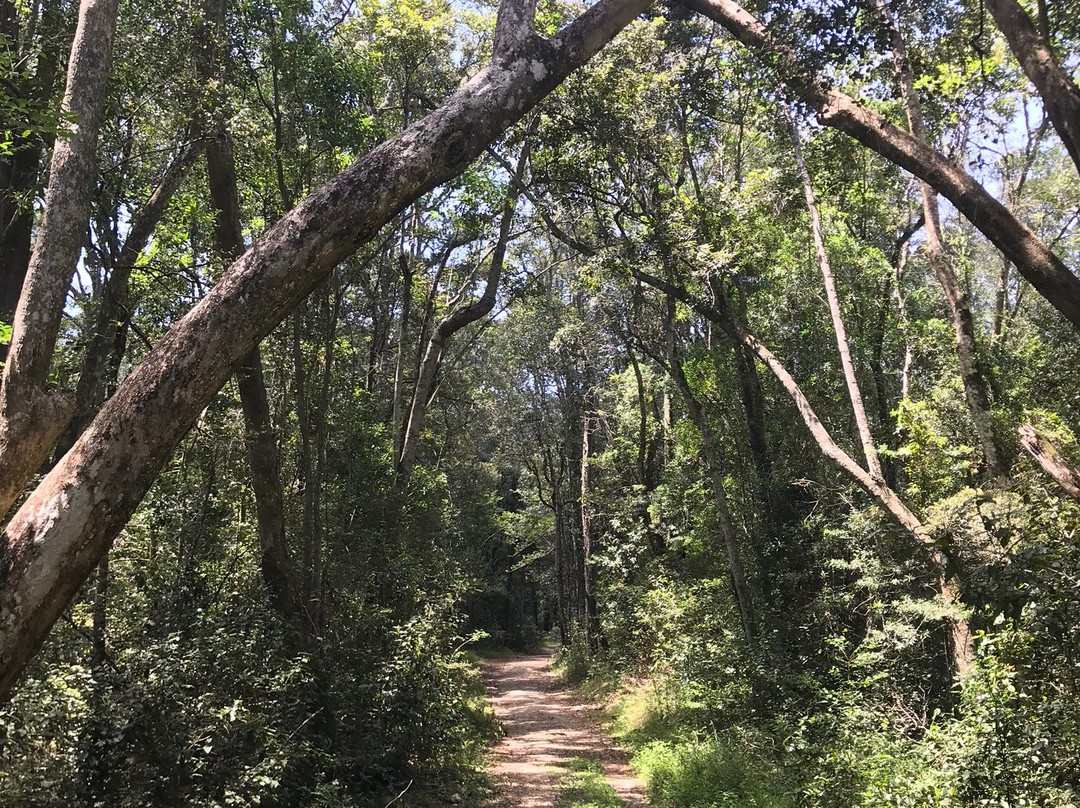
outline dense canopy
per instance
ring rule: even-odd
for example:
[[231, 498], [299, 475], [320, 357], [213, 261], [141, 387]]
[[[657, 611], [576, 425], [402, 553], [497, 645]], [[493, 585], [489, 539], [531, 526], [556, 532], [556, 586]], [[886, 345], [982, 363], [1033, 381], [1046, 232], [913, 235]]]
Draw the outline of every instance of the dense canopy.
[[0, 0], [0, 804], [7, 806], [353, 806], [483, 804], [483, 752], [494, 731], [469, 654], [557, 641], [565, 674], [621, 693], [616, 724], [659, 808], [738, 806], [1075, 806], [1080, 798], [1080, 198], [1080, 11], [1073, 2], [998, 0], [762, 0], [600, 1], [292, 0]]

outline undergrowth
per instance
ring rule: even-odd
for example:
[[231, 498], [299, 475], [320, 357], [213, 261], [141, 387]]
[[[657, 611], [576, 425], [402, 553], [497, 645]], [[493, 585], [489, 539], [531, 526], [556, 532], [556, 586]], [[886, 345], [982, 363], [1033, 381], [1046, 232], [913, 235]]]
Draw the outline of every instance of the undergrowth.
[[624, 808], [624, 804], [609, 784], [599, 763], [584, 757], [575, 757], [563, 765], [570, 773], [560, 786], [560, 793], [555, 804], [555, 808]]

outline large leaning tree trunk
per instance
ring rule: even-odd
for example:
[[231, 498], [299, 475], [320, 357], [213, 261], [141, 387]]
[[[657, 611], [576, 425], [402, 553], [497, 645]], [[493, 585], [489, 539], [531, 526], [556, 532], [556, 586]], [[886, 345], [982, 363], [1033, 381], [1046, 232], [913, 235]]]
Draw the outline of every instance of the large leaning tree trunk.
[[1045, 111], [1076, 167], [1080, 172], [1080, 89], [1055, 58], [1046, 35], [1038, 29], [1024, 10], [1016, 0], [986, 0], [986, 5], [1028, 78], [1034, 85], [1043, 102]]
[[1040, 238], [963, 169], [926, 143], [888, 121], [847, 94], [831, 88], [823, 78], [808, 72], [796, 53], [773, 36], [767, 27], [733, 0], [680, 0], [685, 6], [717, 22], [777, 71], [790, 90], [817, 113], [820, 123], [846, 133], [873, 151], [928, 183], [947, 199], [1013, 263], [1024, 278], [1076, 327], [1080, 329], [1080, 281]]
[[82, 0], [76, 32], [71, 49], [62, 112], [78, 121], [55, 139], [44, 211], [14, 319], [12, 340], [0, 384], [0, 518], [5, 515], [44, 460], [48, 457], [72, 415], [76, 399], [70, 392], [46, 392], [47, 380], [69, 287], [84, 242], [95, 170], [96, 145], [119, 0]]
[[9, 697], [17, 678], [52, 626], [138, 505], [172, 451], [241, 360], [341, 262], [412, 201], [463, 171], [497, 136], [526, 113], [650, 5], [648, 0], [600, 0], [550, 40], [533, 33], [531, 0], [503, 0], [496, 23], [501, 47], [491, 62], [427, 116], [380, 145], [306, 198], [261, 237], [229, 268], [215, 287], [161, 339], [143, 362], [130, 373], [85, 432], [12, 517], [0, 540], [0, 700]]
[[[928, 260], [942, 289], [953, 327], [958, 363], [969, 409], [989, 476], [998, 482], [1005, 482], [1006, 474], [994, 426], [990, 403], [989, 387], [978, 365], [975, 326], [968, 293], [957, 277], [943, 243], [938, 193], [927, 181], [920, 181], [926, 237], [925, 247]], [[877, 10], [889, 37], [895, 74], [900, 90], [910, 133], [921, 142], [929, 143], [920, 102], [908, 60], [905, 42], [886, 0], [875, 0]]]
[[929, 569], [934, 577], [936, 586], [949, 611], [947, 622], [952, 667], [956, 674], [963, 675], [971, 670], [974, 660], [974, 643], [969, 621], [961, 610], [959, 582], [949, 564], [949, 559], [921, 520], [881, 478], [872, 476], [838, 445], [819, 418], [800, 387], [777, 357], [751, 333], [745, 327], [734, 314], [722, 293], [717, 295], [715, 304], [711, 305], [699, 299], [683, 288], [634, 268], [635, 278], [679, 300], [718, 326], [732, 341], [746, 346], [772, 373], [792, 399], [807, 428], [824, 455], [846, 474], [875, 501], [896, 524], [915, 538], [924, 548]]

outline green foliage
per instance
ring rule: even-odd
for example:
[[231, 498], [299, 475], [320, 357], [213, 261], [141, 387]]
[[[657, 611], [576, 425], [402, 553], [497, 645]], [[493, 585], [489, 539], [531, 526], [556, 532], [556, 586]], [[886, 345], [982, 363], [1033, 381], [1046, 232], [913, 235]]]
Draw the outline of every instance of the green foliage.
[[634, 757], [634, 763], [648, 783], [651, 804], [659, 808], [784, 808], [793, 805], [783, 782], [773, 768], [748, 749], [716, 739], [675, 742], [657, 741], [646, 746]]
[[[107, 569], [81, 593], [0, 719], [0, 804], [7, 806], [384, 806], [479, 803], [483, 746], [498, 730], [464, 649], [537, 648], [557, 632], [564, 675], [599, 692], [622, 692], [615, 719], [658, 808], [1074, 807], [1080, 787], [1080, 552], [1075, 537], [1080, 511], [1019, 449], [1015, 427], [1031, 422], [1077, 459], [1080, 338], [951, 208], [942, 215], [946, 249], [972, 305], [979, 371], [985, 374], [1008, 480], [987, 476], [955, 354], [953, 323], [923, 246], [917, 191], [905, 173], [839, 131], [810, 126], [806, 147], [859, 384], [890, 487], [928, 530], [934, 548], [901, 529], [813, 440], [789, 395], [720, 323], [632, 278], [641, 269], [731, 313], [784, 363], [838, 446], [862, 462], [783, 114], [790, 104], [771, 71], [677, 3], [646, 12], [459, 178], [412, 203], [261, 343], [300, 620], [274, 612], [268, 597], [242, 412], [232, 383], [210, 404], [112, 549]], [[246, 236], [255, 239], [286, 210], [375, 144], [426, 115], [489, 58], [495, 7], [426, 0], [230, 1], [222, 77], [204, 87], [194, 74], [191, 8], [153, 0], [126, 4], [117, 34], [88, 241], [69, 303], [52, 385], [72, 388], [124, 236], [199, 115], [220, 106], [230, 127]], [[899, 18], [933, 142], [992, 189], [1072, 267], [1080, 263], [1079, 178], [980, 4], [890, 3]], [[130, 274], [116, 380], [130, 371], [223, 272], [201, 160], [185, 180]], [[758, 8], [803, 61], [898, 124], [904, 118], [877, 17], [856, 4], [784, 0]], [[435, 322], [477, 294], [509, 187], [506, 169], [527, 137], [532, 143], [494, 315], [446, 344], [410, 485], [395, 492], [402, 415]], [[0, 169], [54, 133], [59, 87], [31, 88], [52, 37], [63, 38], [33, 4], [14, 4], [21, 42], [0, 41]], [[578, 759], [560, 799], [562, 808], [610, 808], [619, 804], [594, 763]], [[978, 659], [962, 680], [950, 668], [947, 625], [963, 616], [977, 633]], [[1076, 62], [1077, 22], [1052, 7], [1052, 39], [1068, 65]], [[553, 36], [578, 7], [541, 1], [537, 31]], [[750, 601], [736, 599], [722, 528], [728, 518]], [[694, 422], [669, 371], [679, 361], [709, 429]], [[930, 553], [939, 551], [962, 596], [947, 607]], [[28, 212], [39, 195], [37, 176], [3, 203]]]
[[609, 784], [599, 763], [586, 758], [576, 757], [564, 765], [571, 773], [560, 783], [560, 791], [553, 808], [622, 808], [624, 804]]
[[904, 400], [899, 403], [897, 414], [897, 427], [906, 438], [906, 442], [890, 454], [902, 461], [909, 479], [908, 494], [918, 502], [926, 503], [953, 491], [958, 481], [970, 475], [975, 451], [970, 445], [958, 444], [949, 434], [943, 420], [941, 409], [928, 402]]

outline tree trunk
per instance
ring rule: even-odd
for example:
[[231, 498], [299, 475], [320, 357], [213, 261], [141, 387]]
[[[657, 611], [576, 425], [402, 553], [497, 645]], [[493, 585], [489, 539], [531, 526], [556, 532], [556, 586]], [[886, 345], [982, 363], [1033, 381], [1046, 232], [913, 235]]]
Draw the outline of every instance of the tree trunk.
[[[1006, 478], [991, 411], [988, 386], [978, 366], [975, 328], [968, 294], [956, 276], [943, 244], [937, 193], [929, 183], [923, 181], [919, 184], [923, 203], [927, 256], [942, 289], [953, 326], [957, 356], [966, 398], [989, 475], [996, 481], [1004, 482]], [[875, 0], [878, 12], [889, 33], [895, 73], [900, 89], [910, 132], [920, 142], [929, 143], [921, 107], [907, 59], [905, 43], [885, 0]]]
[[[249, 457], [261, 555], [260, 567], [271, 605], [304, 643], [311, 629], [296, 595], [286, 540], [283, 490], [281, 484], [276, 436], [271, 419], [260, 350], [257, 345], [242, 357], [235, 371], [245, 427], [245, 441]], [[245, 249], [233, 150], [223, 111], [216, 99], [210, 99], [209, 118], [196, 128], [204, 130], [208, 185], [215, 214], [214, 229], [215, 252], [230, 263], [243, 255]], [[207, 88], [213, 87], [220, 74], [220, 62], [225, 32], [225, 0], [204, 0], [202, 21], [197, 27], [196, 64], [200, 79]]]
[[1033, 427], [1025, 425], [1018, 428], [1021, 446], [1051, 478], [1055, 480], [1070, 497], [1080, 502], [1080, 471], [1066, 462], [1052, 442], [1037, 432]]
[[624, 349], [629, 360], [634, 374], [637, 394], [638, 416], [636, 465], [638, 482], [647, 490], [652, 490], [650, 483], [651, 476], [647, 467], [648, 449], [648, 418], [647, 395], [642, 372], [637, 358], [628, 341], [624, 345]]
[[903, 288], [906, 266], [909, 259], [908, 250], [908, 244], [914, 231], [901, 238], [897, 244], [893, 264], [893, 295], [897, 308], [897, 314], [904, 339], [904, 355], [900, 372], [900, 400], [909, 399], [910, 385], [910, 372], [914, 359], [914, 349], [908, 332], [910, 320]]
[[276, 434], [272, 425], [260, 351], [257, 347], [243, 357], [235, 373], [240, 395], [256, 510], [256, 517], [261, 556], [260, 568], [272, 608], [296, 630], [303, 641], [311, 629], [297, 596], [287, 543], [283, 496], [279, 466]]
[[399, 322], [392, 405], [391, 428], [394, 432], [394, 458], [400, 458], [405, 430], [403, 419], [405, 388], [404, 374], [407, 338], [412, 299], [412, 271], [409, 259], [403, 251], [399, 256], [399, 265], [401, 270], [402, 296], [401, 313]]
[[[569, 620], [571, 610], [568, 602], [567, 577], [567, 565], [563, 532], [562, 508], [559, 489], [559, 479], [549, 452], [545, 452], [544, 460], [546, 473], [551, 485], [551, 498], [548, 504], [553, 514], [554, 536], [553, 534], [555, 588], [560, 636], [560, 643], [564, 646], [569, 645], [571, 632]], [[538, 497], [543, 503], [542, 479], [537, 472], [537, 485]]]
[[81, 0], [78, 25], [72, 45], [62, 111], [79, 121], [70, 131], [57, 137], [54, 145], [44, 211], [14, 319], [12, 339], [0, 386], [0, 514], [5, 514], [58, 441], [74, 410], [74, 397], [68, 392], [47, 393], [46, 386], [67, 293], [83, 245], [94, 179], [97, 136], [119, 0]]
[[649, 6], [648, 0], [600, 0], [550, 40], [530, 36], [479, 71], [433, 112], [383, 143], [306, 198], [263, 235], [224, 275], [219, 283], [157, 343], [144, 362], [130, 374], [73, 447], [30, 496], [5, 527], [0, 544], [0, 672], [0, 699], [8, 698], [22, 669], [40, 646], [50, 628], [131, 515], [172, 451], [244, 356], [344, 259], [419, 195], [460, 174], [491, 141], [529, 110]]
[[970, 670], [974, 660], [974, 649], [970, 627], [966, 618], [958, 610], [959, 587], [948, 567], [948, 560], [936, 541], [920, 520], [881, 478], [872, 476], [849, 456], [833, 439], [814, 411], [804, 393], [779, 360], [737, 320], [724, 299], [718, 300], [717, 306], [707, 305], [683, 289], [634, 268], [634, 276], [664, 293], [680, 300], [716, 324], [734, 341], [746, 345], [773, 374], [791, 397], [805, 424], [824, 455], [843, 471], [889, 515], [895, 523], [916, 538], [926, 549], [929, 568], [935, 579], [939, 591], [947, 604], [954, 607], [948, 620], [953, 668], [957, 674], [963, 675]]
[[794, 52], [772, 37], [764, 25], [732, 0], [682, 0], [683, 4], [719, 23], [776, 69], [792, 91], [817, 112], [821, 123], [849, 134], [864, 145], [925, 181], [943, 195], [1014, 264], [1023, 276], [1076, 327], [1080, 329], [1080, 281], [1034, 232], [1015, 218], [1012, 213], [968, 174], [942, 154], [840, 91], [829, 88], [825, 80], [808, 72]]
[[722, 538], [729, 565], [735, 602], [744, 636], [747, 642], [752, 644], [756, 636], [755, 601], [741, 559], [738, 540], [724, 487], [723, 458], [718, 441], [702, 405], [694, 395], [677, 356], [673, 355], [668, 358], [670, 374], [680, 392], [691, 419], [701, 435], [703, 452]]
[[98, 310], [81, 369], [75, 395], [76, 402], [74, 414], [55, 450], [57, 458], [61, 457], [74, 443], [101, 406], [115, 382], [126, 344], [127, 324], [131, 317], [133, 304], [129, 292], [129, 282], [132, 271], [175, 193], [202, 150], [201, 144], [188, 143], [182, 145], [157, 186], [145, 203], [132, 218], [127, 236], [102, 290]]
[[986, 5], [1028, 78], [1032, 82], [1043, 101], [1045, 111], [1076, 167], [1080, 172], [1080, 89], [1066, 70], [1061, 67], [1051, 51], [1046, 31], [1040, 32], [1016, 0], [986, 0]]
[[305, 590], [307, 609], [317, 631], [321, 636], [325, 619], [324, 600], [325, 579], [323, 574], [325, 534], [323, 523], [323, 485], [325, 476], [329, 421], [330, 395], [338, 320], [343, 291], [327, 289], [320, 302], [323, 341], [321, 346], [322, 364], [314, 406], [309, 395], [309, 451], [313, 452], [313, 467], [311, 476], [304, 481], [305, 493], [310, 494], [309, 523], [305, 523], [305, 546], [309, 548], [309, 565], [305, 570]]
[[[33, 205], [26, 205], [22, 198], [37, 187], [42, 157], [49, 144], [39, 133], [23, 139], [16, 131], [11, 157], [0, 159], [0, 322], [11, 325], [18, 304], [31, 255], [34, 214]], [[25, 92], [33, 104], [48, 105], [53, 93], [61, 51], [51, 37], [43, 42], [34, 76]], [[42, 6], [41, 15], [45, 30], [58, 31], [63, 27], [57, 1], [49, 0]], [[13, 42], [18, 41], [17, 13], [13, 3], [4, 2], [3, 7], [10, 16], [9, 38]], [[6, 360], [7, 345], [0, 345], [0, 363]]]
[[[872, 338], [871, 370], [874, 383], [878, 422], [885, 435], [885, 443], [890, 451], [894, 451], [898, 446], [894, 419], [891, 414], [893, 398], [889, 382], [884, 353], [888, 322], [888, 315], [893, 294], [893, 280], [890, 274], [886, 278], [879, 301], [875, 327]], [[894, 456], [887, 455], [881, 460], [885, 483], [895, 490], [899, 490], [898, 479], [898, 465]]]
[[583, 574], [582, 579], [585, 635], [586, 643], [590, 653], [594, 653], [600, 648], [600, 633], [595, 592], [596, 580], [596, 570], [591, 561], [594, 551], [594, 534], [590, 501], [591, 482], [590, 478], [589, 461], [591, 452], [590, 431], [591, 412], [594, 408], [587, 402], [582, 413], [579, 501], [579, 516], [581, 536]]
[[749, 448], [758, 481], [760, 505], [764, 512], [766, 524], [770, 524], [774, 516], [772, 478], [772, 462], [768, 445], [763, 389], [752, 354], [745, 346], [737, 345], [734, 349], [734, 362], [739, 384], [739, 393], [746, 423]]
[[841, 359], [846, 386], [870, 477], [885, 482], [855, 371], [826, 247], [820, 218], [810, 176], [803, 157], [797, 125], [791, 118], [791, 136], [796, 160], [802, 180], [819, 267], [822, 274], [827, 301], [837, 346]]
[[315, 449], [314, 420], [302, 336], [303, 311], [309, 307], [305, 304], [292, 315], [292, 346], [293, 370], [299, 443], [299, 452], [297, 472], [301, 494], [301, 534], [300, 589], [304, 608], [310, 612], [314, 590], [312, 574], [317, 527], [317, 489], [315, 483]]
[[484, 291], [479, 299], [449, 314], [439, 322], [429, 339], [417, 377], [407, 421], [404, 425], [396, 467], [396, 478], [393, 493], [395, 503], [403, 497], [407, 489], [425, 418], [434, 394], [438, 370], [449, 341], [454, 334], [490, 313], [495, 304], [504, 266], [518, 194], [516, 187], [521, 183], [529, 153], [527, 141], [523, 148], [503, 207], [497, 239], [490, 261]]
[[109, 562], [107, 554], [98, 565], [94, 587], [92, 606], [90, 669], [92, 681], [89, 702], [91, 712], [86, 731], [86, 746], [87, 750], [84, 766], [85, 805], [92, 807], [100, 805], [106, 796], [109, 767], [109, 761], [106, 753], [113, 742], [106, 734], [109, 722], [109, 701], [107, 696], [111, 688], [108, 671], [107, 632], [107, 613], [109, 578]]

